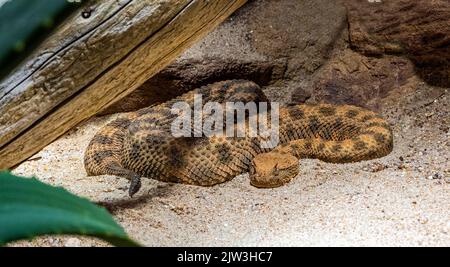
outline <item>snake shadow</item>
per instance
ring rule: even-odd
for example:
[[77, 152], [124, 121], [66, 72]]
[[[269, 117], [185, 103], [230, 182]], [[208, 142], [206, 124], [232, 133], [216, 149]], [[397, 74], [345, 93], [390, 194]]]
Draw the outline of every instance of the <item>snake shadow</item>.
[[172, 190], [173, 184], [167, 183], [168, 184], [159, 185], [155, 187], [150, 188], [147, 192], [136, 197], [124, 199], [117, 199], [109, 201], [99, 201], [94, 203], [105, 208], [112, 214], [114, 215], [116, 212], [127, 209], [131, 209], [142, 206], [150, 202], [156, 197], [164, 197], [169, 195]]

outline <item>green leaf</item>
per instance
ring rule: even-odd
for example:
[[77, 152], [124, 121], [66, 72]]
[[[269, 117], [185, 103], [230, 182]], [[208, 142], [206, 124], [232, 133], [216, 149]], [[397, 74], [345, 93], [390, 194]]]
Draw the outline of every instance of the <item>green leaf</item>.
[[122, 227], [116, 223], [112, 217], [105, 209], [95, 205], [86, 199], [75, 196], [64, 189], [47, 185], [34, 178], [23, 178], [12, 175], [7, 172], [0, 172], [0, 246], [12, 241], [23, 239], [30, 239], [39, 235], [54, 234], [77, 234], [98, 237], [111, 243], [116, 246], [138, 246], [137, 243], [129, 239]]
[[80, 7], [82, 1], [54, 0], [10, 0], [0, 6], [0, 79], [9, 72], [16, 66], [42, 42], [48, 35], [54, 29], [71, 13]]

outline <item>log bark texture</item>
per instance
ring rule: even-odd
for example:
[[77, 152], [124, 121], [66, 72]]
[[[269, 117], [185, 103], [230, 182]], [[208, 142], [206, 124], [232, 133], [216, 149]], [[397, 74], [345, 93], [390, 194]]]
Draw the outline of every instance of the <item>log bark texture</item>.
[[245, 0], [141, 0], [105, 0], [95, 2], [71, 17], [15, 71], [0, 83], [0, 169], [7, 169], [15, 166], [34, 154], [82, 121], [89, 118], [134, 90], [166, 66], [185, 50], [210, 31], [247, 1]]

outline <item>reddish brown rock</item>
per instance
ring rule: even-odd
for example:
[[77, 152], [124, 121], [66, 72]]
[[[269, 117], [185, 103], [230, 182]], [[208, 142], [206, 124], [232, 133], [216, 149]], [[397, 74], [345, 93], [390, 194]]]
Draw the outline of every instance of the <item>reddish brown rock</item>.
[[450, 0], [384, 0], [380, 2], [364, 0], [278, 0], [252, 0], [201, 42], [189, 50], [173, 64], [149, 80], [140, 88], [108, 109], [103, 114], [133, 110], [167, 100], [199, 86], [225, 79], [250, 79], [261, 85], [270, 99], [282, 103], [327, 102], [341, 104], [352, 104], [378, 110], [383, 103], [382, 99], [401, 86], [416, 74], [429, 84], [450, 87]]
[[152, 78], [140, 88], [103, 112], [103, 114], [134, 110], [155, 103], [169, 99], [201, 85], [220, 80], [229, 79], [251, 79], [263, 87], [269, 95], [274, 95], [276, 100], [289, 98], [291, 90], [298, 88], [299, 81], [304, 82], [307, 89], [311, 87], [308, 83], [313, 73], [327, 61], [337, 38], [341, 37], [342, 30], [346, 28], [346, 8], [336, 0], [307, 0], [303, 1], [293, 0], [253, 0], [248, 3], [202, 41], [190, 49], [176, 62]]
[[380, 107], [381, 99], [387, 96], [389, 92], [405, 84], [410, 77], [414, 76], [414, 68], [410, 61], [402, 57], [392, 56], [386, 56], [382, 58], [368, 57], [348, 49], [343, 51], [339, 51], [321, 71], [314, 88], [314, 100], [317, 102], [323, 102], [339, 104], [352, 104], [367, 107], [376, 110]]
[[183, 60], [171, 65], [150, 79], [139, 88], [124, 99], [119, 101], [103, 111], [100, 115], [136, 110], [154, 104], [164, 102], [184, 93], [201, 86], [218, 81], [229, 79], [248, 79], [254, 81], [260, 85], [265, 86], [274, 79], [280, 79], [279, 75], [284, 67], [284, 63], [279, 61], [243, 61], [231, 60], [211, 59], [202, 61], [192, 60]]
[[344, 0], [348, 8], [349, 34], [352, 48], [366, 55], [401, 54], [406, 56], [415, 64], [417, 74], [429, 84], [445, 87], [450, 87], [450, 2], [446, 0], [406, 0], [378, 1], [356, 0]]

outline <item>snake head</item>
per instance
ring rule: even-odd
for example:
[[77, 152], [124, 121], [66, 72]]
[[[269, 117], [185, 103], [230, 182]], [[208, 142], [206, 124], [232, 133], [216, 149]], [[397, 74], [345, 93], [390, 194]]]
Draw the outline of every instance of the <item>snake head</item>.
[[298, 166], [298, 159], [290, 154], [282, 154], [274, 152], [271, 152], [258, 155], [254, 158], [249, 174], [250, 178], [250, 183], [254, 186], [260, 188], [272, 188], [281, 186], [291, 181], [299, 173]]

